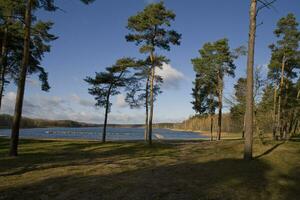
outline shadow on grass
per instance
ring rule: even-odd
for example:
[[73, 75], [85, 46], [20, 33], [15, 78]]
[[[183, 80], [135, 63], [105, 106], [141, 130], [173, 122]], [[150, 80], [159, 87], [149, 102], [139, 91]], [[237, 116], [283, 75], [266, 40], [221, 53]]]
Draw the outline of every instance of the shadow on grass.
[[108, 175], [88, 175], [78, 174], [67, 176], [51, 178], [21, 186], [0, 190], [0, 199], [66, 199], [115, 199], [132, 200], [136, 199], [151, 200], [159, 199], [160, 200], [183, 199], [189, 200], [198, 199], [218, 199], [222, 200], [231, 199], [268, 199], [269, 194], [265, 189], [268, 184], [266, 177], [266, 173], [270, 170], [270, 166], [264, 162], [258, 159], [249, 162], [237, 159], [223, 159], [202, 163], [183, 163], [179, 164], [144, 168], [118, 173], [112, 173]]
[[288, 175], [282, 175], [280, 179], [287, 183], [289, 183], [282, 186], [280, 192], [284, 197], [285, 199], [289, 200], [296, 199], [294, 200], [299, 199], [300, 195], [299, 184], [300, 186], [300, 167], [299, 166], [295, 167], [290, 171]]
[[275, 145], [263, 153], [255, 157], [255, 159], [256, 159], [260, 158], [269, 154], [279, 147], [280, 146], [286, 142], [282, 142], [280, 143], [279, 143]]
[[[7, 176], [20, 175], [37, 169], [42, 170], [60, 167], [76, 165], [92, 165], [107, 162], [107, 158], [112, 159], [115, 157], [126, 159], [127, 158], [142, 156], [147, 156], [151, 157], [167, 155], [171, 157], [176, 155], [176, 147], [173, 143], [167, 144], [155, 143], [151, 146], [149, 146], [143, 142], [108, 142], [104, 144], [99, 142], [55, 141], [31, 140], [23, 140], [20, 144], [19, 157], [11, 158], [5, 155], [5, 156], [0, 157], [0, 176]], [[22, 149], [24, 144], [29, 144], [29, 149]], [[8, 147], [8, 144], [5, 144], [3, 148]], [[4, 143], [9, 143], [7, 139]], [[44, 145], [49, 145], [45, 147]]]

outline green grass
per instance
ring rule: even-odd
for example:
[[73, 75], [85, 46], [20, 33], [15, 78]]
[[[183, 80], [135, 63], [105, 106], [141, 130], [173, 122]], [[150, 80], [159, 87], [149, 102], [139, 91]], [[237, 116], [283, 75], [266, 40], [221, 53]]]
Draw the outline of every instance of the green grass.
[[243, 144], [242, 140], [228, 140], [219, 142], [197, 141], [174, 141], [156, 142], [151, 148], [142, 142], [118, 142], [102, 144], [97, 142], [77, 141], [21, 140], [18, 158], [10, 158], [6, 156], [9, 143], [8, 139], [0, 138], [0, 199], [104, 199], [126, 199], [130, 200], [139, 199], [145, 200], [166, 199], [223, 199], [264, 199], [268, 200], [273, 199], [291, 200], [300, 198], [300, 141], [296, 138], [292, 141], [288, 141], [284, 143], [268, 141], [264, 144], [257, 140], [254, 147], [255, 159], [249, 162], [242, 160]]

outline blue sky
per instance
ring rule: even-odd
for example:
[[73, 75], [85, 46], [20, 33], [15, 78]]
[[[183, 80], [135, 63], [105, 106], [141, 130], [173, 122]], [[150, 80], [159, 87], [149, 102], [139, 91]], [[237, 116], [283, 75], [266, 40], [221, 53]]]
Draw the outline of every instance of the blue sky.
[[[82, 80], [89, 75], [93, 75], [95, 71], [100, 71], [114, 63], [116, 59], [126, 56], [141, 58], [137, 47], [131, 43], [127, 43], [124, 37], [128, 33], [126, 26], [128, 17], [135, 14], [149, 3], [155, 0], [99, 0], [88, 6], [83, 5], [77, 0], [57, 0], [58, 6], [64, 10], [53, 13], [41, 12], [37, 13], [40, 19], [53, 21], [55, 24], [52, 32], [60, 38], [52, 43], [52, 51], [43, 58], [43, 65], [49, 73], [49, 80], [52, 87], [50, 93], [41, 92], [35, 76], [29, 77], [26, 89], [24, 108], [24, 115], [31, 117], [54, 119], [69, 119], [88, 122], [102, 123], [103, 117], [103, 109], [97, 109], [93, 106], [94, 101], [87, 91], [88, 85]], [[160, 73], [166, 77], [166, 83], [163, 88], [164, 92], [159, 98], [155, 106], [155, 122], [180, 121], [194, 114], [190, 103], [192, 99], [190, 94], [193, 80], [195, 76], [190, 59], [198, 56], [198, 51], [204, 43], [214, 41], [225, 37], [229, 39], [231, 48], [235, 48], [241, 45], [247, 45], [249, 22], [248, 18], [249, 0], [164, 0], [166, 7], [174, 11], [177, 16], [172, 26], [176, 30], [182, 34], [182, 44], [178, 46], [173, 46], [170, 52], [163, 52], [172, 62]], [[258, 23], [264, 22], [258, 27], [256, 45], [256, 65], [266, 65], [270, 58], [270, 51], [267, 46], [274, 41], [273, 31], [279, 18], [292, 11], [300, 21], [300, 0], [279, 0], [275, 5], [276, 9], [264, 10], [259, 14]], [[124, 104], [122, 95], [113, 99], [113, 105], [109, 122], [114, 123], [144, 123], [144, 110], [131, 110]], [[229, 97], [233, 91], [233, 86], [237, 78], [245, 75], [246, 57], [236, 60], [236, 79], [226, 79], [225, 88], [225, 96]], [[11, 85], [7, 89], [2, 112], [13, 113], [13, 102], [16, 88]]]

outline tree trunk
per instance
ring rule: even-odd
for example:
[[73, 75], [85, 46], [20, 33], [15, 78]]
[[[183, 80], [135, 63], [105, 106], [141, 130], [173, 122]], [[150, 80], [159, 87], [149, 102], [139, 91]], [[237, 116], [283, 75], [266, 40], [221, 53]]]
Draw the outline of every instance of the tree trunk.
[[212, 105], [214, 100], [213, 99], [211, 91], [210, 92], [210, 106], [209, 104], [210, 108], [210, 112], [209, 110], [210, 116], [210, 129], [211, 141], [213, 141], [213, 111], [212, 113], [213, 109], [213, 105]]
[[145, 128], [144, 135], [145, 141], [148, 141], [149, 131], [149, 106], [148, 108], [149, 104], [149, 77], [150, 76], [148, 73], [147, 78], [147, 79], [145, 91], [146, 98], [145, 99], [145, 107], [146, 113], [145, 124]]
[[292, 110], [290, 115], [290, 119], [288, 125], [289, 123], [288, 133], [291, 135], [294, 124], [296, 121], [296, 117], [295, 112], [296, 114], [295, 110]]
[[[282, 109], [282, 112], [285, 117], [286, 118], [282, 119], [282, 123], [284, 128], [283, 137], [285, 139], [287, 139], [288, 135], [288, 119], [291, 120], [293, 120], [293, 117], [290, 111], [288, 111], [285, 109], [286, 107], [284, 108], [280, 108]], [[284, 105], [286, 106], [288, 101], [288, 96], [287, 92], [286, 92], [285, 93], [285, 97], [283, 102], [283, 106]], [[287, 83], [285, 86], [286, 91], [287, 91], [288, 91], [289, 87], [289, 86]]]
[[104, 144], [106, 141], [106, 132], [107, 126], [108, 114], [110, 103], [110, 88], [109, 90], [106, 101], [105, 114], [104, 124], [103, 126], [102, 141]]
[[282, 96], [284, 80], [284, 73], [285, 65], [286, 59], [285, 61], [285, 56], [283, 56], [282, 60], [281, 73], [281, 77], [279, 89], [278, 105], [277, 114], [277, 129], [281, 130], [280, 131], [280, 136], [281, 134], [281, 138], [283, 133], [282, 134], [283, 129], [282, 129], [281, 112], [281, 108], [282, 110], [281, 106]]
[[24, 94], [26, 78], [29, 59], [30, 52], [30, 35], [31, 23], [32, 15], [31, 17], [32, 1], [34, 0], [27, 0], [26, 10], [25, 15], [25, 26], [24, 39], [24, 43], [23, 56], [20, 68], [20, 72], [19, 76], [17, 93], [16, 98], [15, 109], [12, 127], [11, 138], [10, 150], [9, 155], [12, 156], [16, 156], [18, 155], [18, 151], [19, 131], [22, 113], [22, 110]]
[[210, 114], [210, 129], [211, 141], [213, 141], [213, 116], [214, 115]]
[[151, 146], [152, 142], [152, 124], [153, 118], [154, 102], [154, 84], [155, 74], [154, 57], [153, 53], [152, 51], [150, 57], [152, 65], [151, 69], [152, 73], [151, 71], [150, 89], [150, 108], [149, 125], [149, 130], [148, 135], [149, 133], [149, 138], [148, 140], [150, 141], [148, 141]]
[[[114, 79], [111, 83], [107, 93], [106, 101], [105, 112], [105, 116], [103, 128], [102, 138], [102, 142], [105, 143], [106, 141], [106, 131], [107, 127], [108, 115], [110, 107], [110, 97], [113, 86], [114, 88], [115, 81]], [[118, 81], [121, 78], [124, 72], [123, 70], [119, 75], [117, 79]]]
[[246, 105], [245, 122], [246, 120], [245, 129], [245, 136], [244, 155], [244, 159], [248, 160], [252, 159], [253, 134], [253, 76], [254, 56], [255, 44], [256, 26], [257, 4], [257, 0], [251, 0], [250, 13], [249, 37], [248, 46], [247, 70], [247, 86], [246, 101]]
[[243, 140], [245, 137], [245, 127], [246, 121], [245, 120], [245, 116], [244, 114], [243, 124], [242, 137]]
[[2, 103], [2, 99], [4, 95], [3, 96], [4, 91], [5, 81], [5, 69], [4, 65], [2, 69], [1, 72], [2, 70], [1, 74], [1, 78], [0, 93], [0, 110], [1, 112]]
[[292, 134], [292, 131], [295, 123], [297, 119], [296, 116], [297, 118], [296, 113], [297, 115], [297, 109], [296, 109], [292, 108], [294, 109], [290, 109], [287, 111], [288, 117], [287, 121], [286, 119], [287, 129], [287, 133], [289, 136], [289, 138]]
[[[292, 125], [291, 124], [291, 128], [290, 134], [294, 136], [296, 133], [299, 121], [297, 118], [297, 115], [299, 111], [299, 108], [295, 110], [293, 110], [294, 114], [294, 121]], [[300, 89], [297, 94], [297, 100], [299, 100], [300, 96]], [[293, 129], [294, 127], [294, 130], [291, 129]], [[292, 132], [293, 130], [293, 134]]]
[[3, 92], [4, 94], [5, 79], [7, 63], [7, 41], [8, 29], [8, 25], [6, 25], [4, 31], [2, 42], [1, 49], [0, 66], [1, 66], [0, 77], [0, 109], [1, 111], [2, 102]]
[[273, 140], [276, 140], [277, 128], [276, 129], [277, 124], [276, 111], [276, 109], [277, 105], [276, 107], [277, 101], [277, 87], [278, 86], [274, 85], [274, 92], [273, 107]]
[[223, 96], [223, 78], [221, 76], [221, 71], [220, 69], [218, 76], [218, 103], [219, 107], [218, 116], [218, 133], [217, 140], [221, 140], [222, 123], [222, 112], [223, 102], [222, 104]]
[[299, 120], [297, 120], [294, 127], [293, 135], [296, 135], [296, 133], [298, 126]]

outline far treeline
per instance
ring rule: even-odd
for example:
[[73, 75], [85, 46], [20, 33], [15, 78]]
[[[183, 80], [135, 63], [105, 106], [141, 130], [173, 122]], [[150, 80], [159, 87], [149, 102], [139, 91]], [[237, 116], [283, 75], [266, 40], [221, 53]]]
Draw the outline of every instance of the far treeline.
[[[300, 87], [300, 78], [299, 74], [300, 58], [299, 45], [300, 35], [296, 18], [292, 13], [288, 14], [280, 19], [274, 32], [277, 40], [270, 44], [271, 59], [268, 65], [268, 76], [265, 80], [261, 73], [260, 67], [255, 67], [255, 48], [257, 21], [258, 14], [265, 9], [272, 9], [276, 0], [249, 0], [250, 4], [249, 15], [249, 31], [248, 46], [231, 48], [229, 38], [221, 38], [216, 41], [209, 41], [199, 48], [199, 56], [191, 60], [196, 76], [192, 92], [193, 100], [192, 104], [197, 115], [183, 124], [187, 125], [190, 121], [199, 126], [204, 119], [212, 134], [215, 129], [217, 131], [216, 139], [221, 141], [223, 132], [225, 126], [242, 132], [245, 137], [244, 159], [252, 159], [253, 133], [265, 133], [272, 131], [274, 140], [278, 139], [283, 140], [288, 139], [299, 129]], [[125, 56], [118, 59], [104, 70], [84, 79], [90, 86], [88, 92], [95, 97], [96, 105], [105, 109], [102, 142], [106, 141], [106, 129], [112, 105], [111, 97], [120, 93], [126, 93], [126, 102], [133, 108], [145, 108], [145, 141], [152, 145], [152, 137], [154, 113], [154, 104], [161, 92], [162, 77], [156, 75], [156, 70], [163, 67], [165, 63], [171, 62], [163, 55], [163, 51], [170, 51], [172, 46], [179, 46], [182, 38], [180, 33], [172, 29], [176, 16], [174, 12], [166, 8], [164, 2], [146, 4], [144, 9], [129, 17], [126, 26], [128, 33], [124, 36], [127, 42], [135, 44], [140, 53], [133, 57]], [[17, 92], [14, 115], [12, 124], [10, 156], [18, 156], [19, 131], [21, 120], [26, 76], [37, 73], [42, 84], [42, 90], [47, 91], [51, 88], [48, 82], [48, 74], [40, 64], [45, 53], [50, 52], [50, 42], [59, 38], [49, 32], [55, 23], [39, 20], [35, 12], [52, 11], [59, 9], [55, 0], [0, 0], [0, 46], [1, 50], [0, 65], [1, 76], [0, 83], [0, 103], [6, 86], [11, 82], [17, 85]], [[235, 86], [235, 93], [230, 98], [224, 97], [224, 88], [226, 77], [234, 77], [236, 69], [243, 66], [236, 66], [235, 61], [241, 56], [247, 56], [247, 76], [239, 79]], [[223, 115], [223, 108], [225, 103], [231, 105], [230, 114]], [[96, 0], [80, 0], [86, 5]]]
[[[102, 127], [105, 125], [101, 124], [97, 124], [81, 122], [69, 120], [55, 120], [39, 119], [35, 119], [26, 117], [22, 117], [20, 127], [23, 128], [40, 128], [61, 127]], [[5, 114], [0, 114], [0, 129], [8, 129], [12, 128], [13, 116]], [[106, 127], [115, 128], [142, 128], [145, 126], [142, 124], [111, 124], [111, 123]], [[167, 124], [172, 124], [170, 123], [155, 123], [157, 124], [153, 124], [155, 128], [159, 128], [166, 127]]]
[[[95, 127], [100, 125], [79, 122], [68, 120], [53, 120], [37, 119], [33, 119], [25, 117], [22, 117], [20, 127], [23, 128], [39, 128], [58, 127]], [[12, 127], [13, 117], [9, 115], [3, 115], [5, 114], [1, 115], [0, 116], [0, 129], [4, 129], [10, 128]]]

